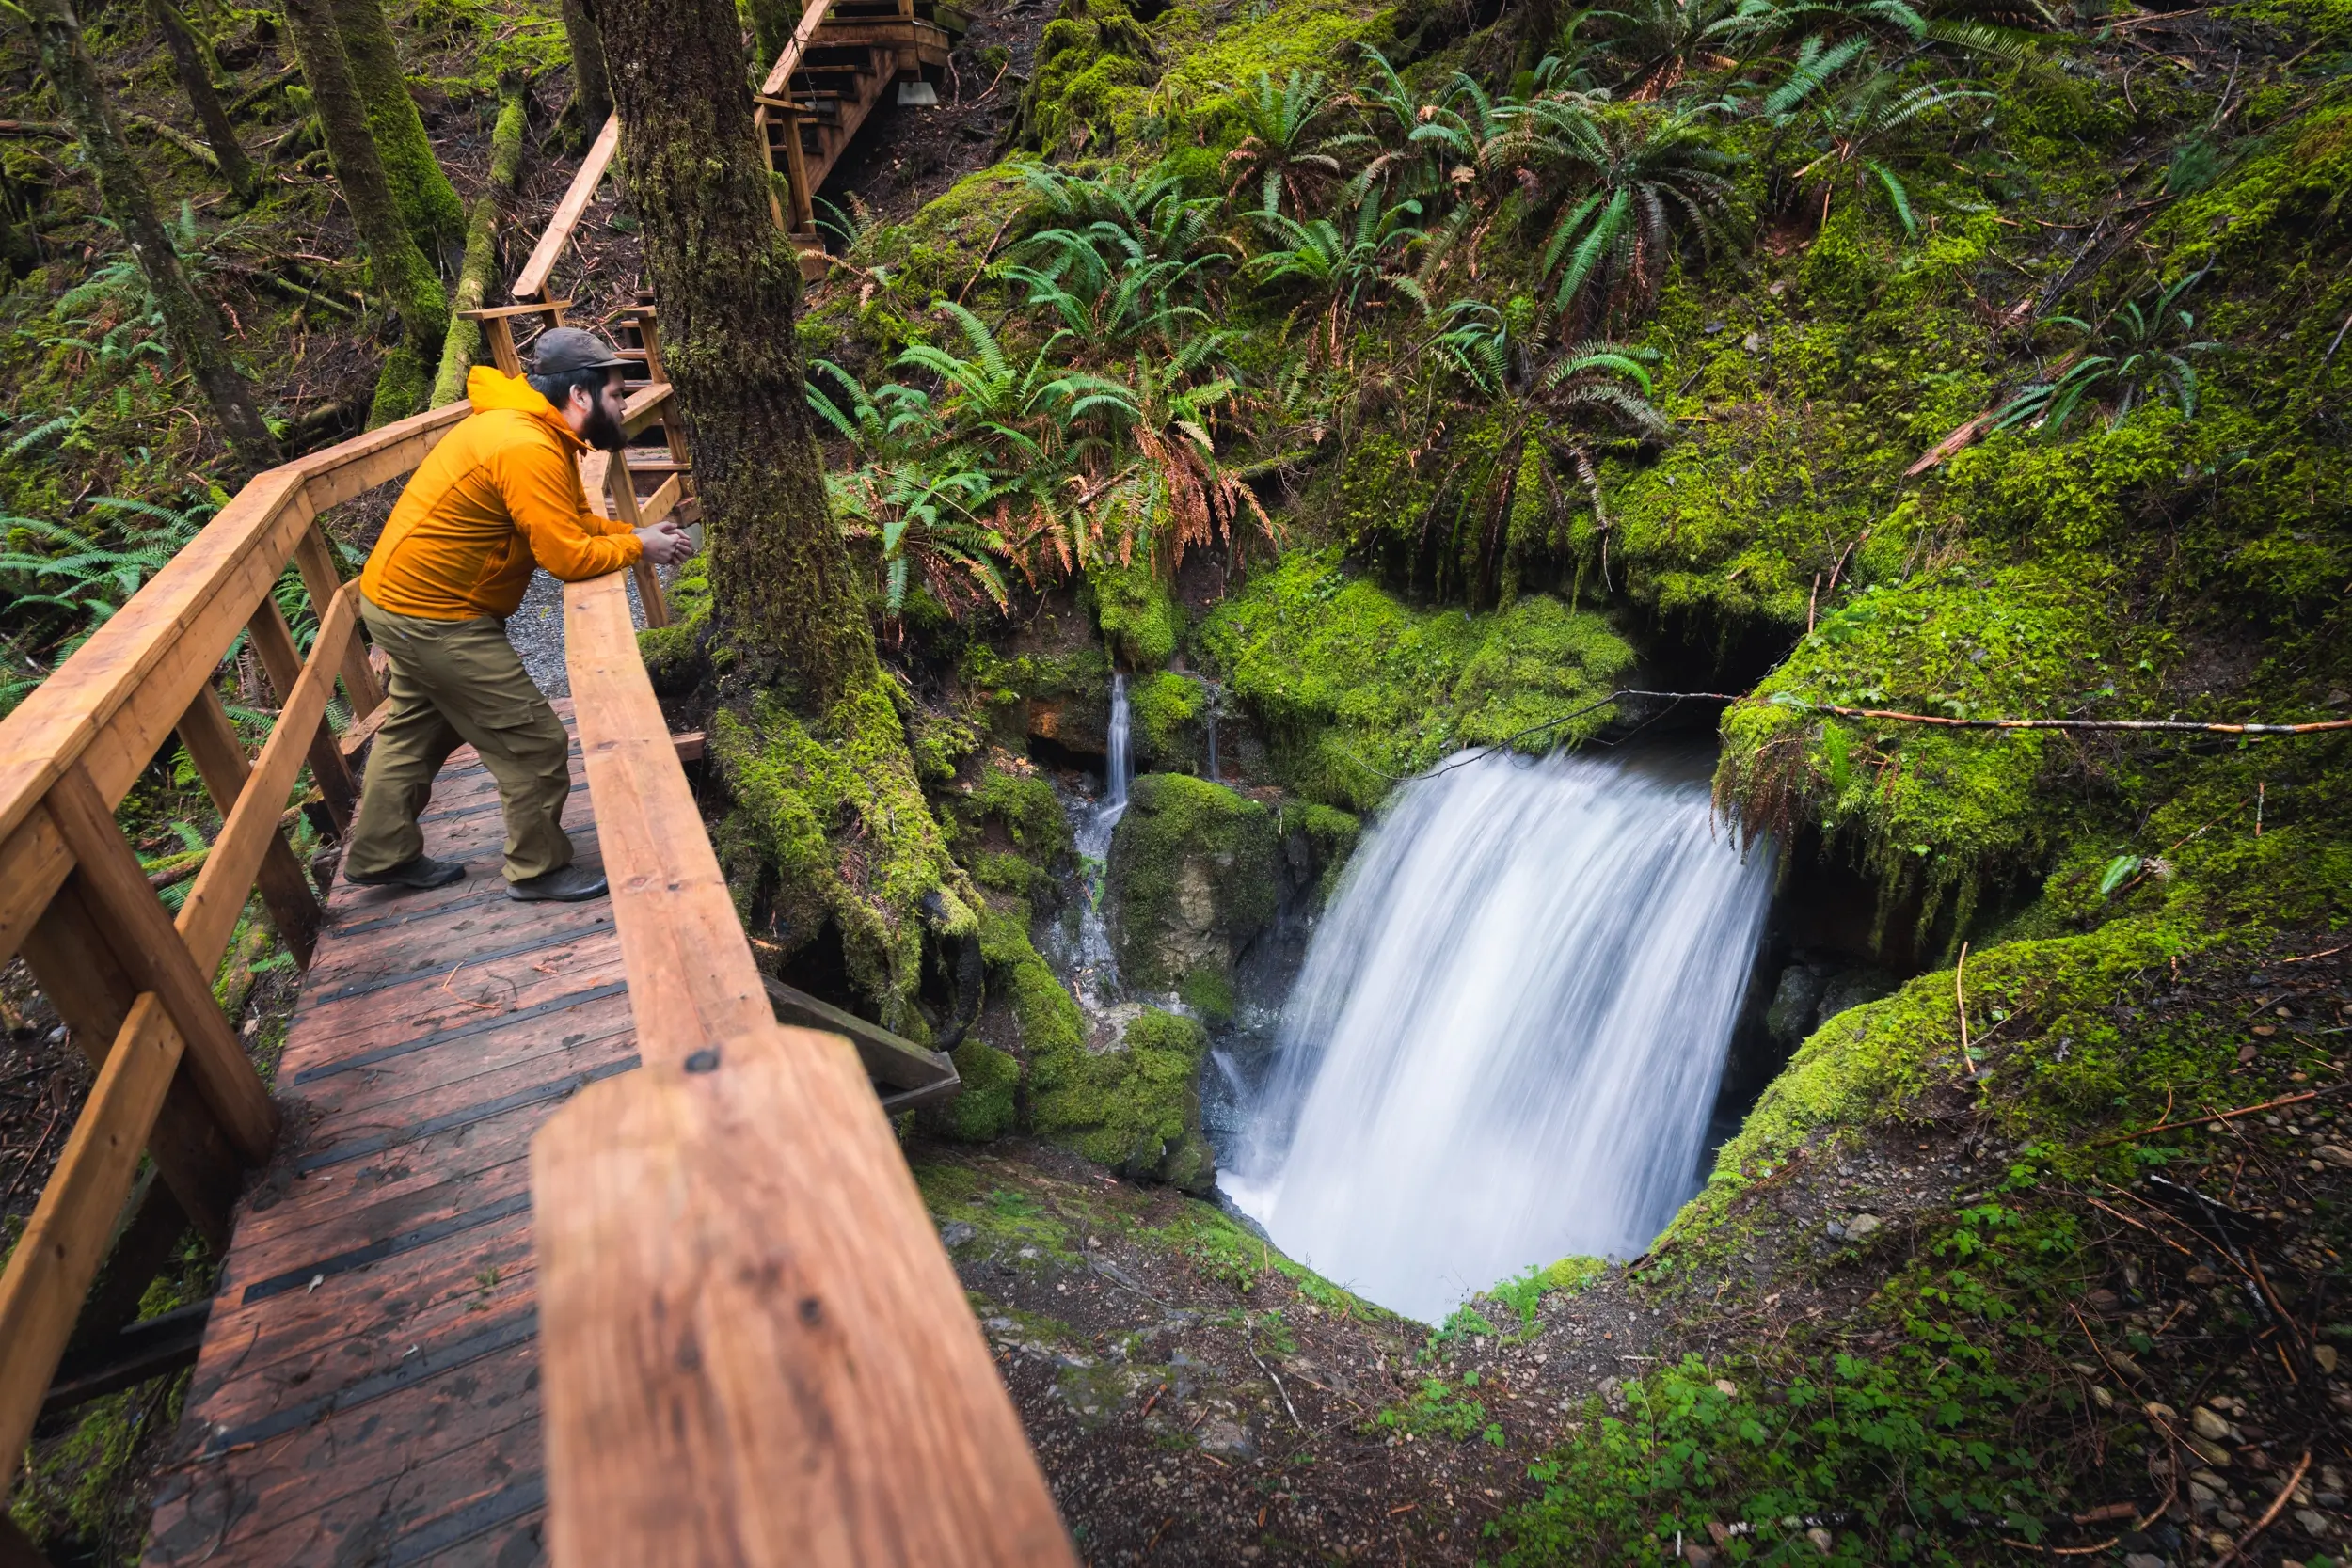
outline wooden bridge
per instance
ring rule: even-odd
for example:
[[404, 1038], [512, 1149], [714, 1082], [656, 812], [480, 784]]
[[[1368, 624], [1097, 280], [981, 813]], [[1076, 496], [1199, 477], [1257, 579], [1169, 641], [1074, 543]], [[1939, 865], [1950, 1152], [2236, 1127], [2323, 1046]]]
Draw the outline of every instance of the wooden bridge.
[[[262, 474], [0, 725], [0, 959], [21, 952], [97, 1069], [96, 1082], [0, 1282], [0, 1451], [20, 1456], [41, 1416], [198, 1359], [174, 1460], [159, 1483], [149, 1564], [446, 1564], [1074, 1563], [1050, 1497], [894, 1138], [888, 1114], [956, 1090], [951, 1064], [760, 974], [688, 784], [700, 737], [669, 734], [638, 653], [627, 575], [567, 585], [564, 601], [577, 780], [566, 824], [613, 889], [609, 903], [515, 904], [502, 895], [497, 793], [470, 751], [452, 757], [423, 819], [429, 852], [466, 864], [467, 880], [425, 895], [313, 885], [281, 825], [305, 771], [338, 829], [347, 826], [383, 695], [319, 515], [410, 472], [467, 411], [463, 404], [418, 416]], [[771, 72], [762, 125], [788, 166], [791, 226], [884, 85], [943, 60], [951, 12], [819, 0]], [[629, 522], [699, 512], [650, 300], [624, 313], [634, 356], [626, 451], [584, 465], [590, 494]], [[165, 909], [114, 817], [140, 773], [177, 742], [194, 762], [225, 821], [176, 917]], [[307, 973], [273, 1087], [263, 1085], [212, 980], [254, 895]], [[523, 304], [480, 313], [500, 363], [516, 369], [514, 323], [562, 318], [547, 278], [618, 139], [610, 125], [516, 286]], [[139, 1322], [138, 1291], [190, 1227], [226, 1259], [211, 1303]], [[214, 682], [240, 637], [259, 654], [279, 705], [267, 740], [248, 757]], [[317, 623], [305, 657], [276, 593], [297, 578]], [[0, 1513], [0, 1566], [41, 1561]], [[667, 617], [658, 578], [634, 578], [648, 621]], [[355, 721], [337, 736], [326, 712], [339, 685]]]

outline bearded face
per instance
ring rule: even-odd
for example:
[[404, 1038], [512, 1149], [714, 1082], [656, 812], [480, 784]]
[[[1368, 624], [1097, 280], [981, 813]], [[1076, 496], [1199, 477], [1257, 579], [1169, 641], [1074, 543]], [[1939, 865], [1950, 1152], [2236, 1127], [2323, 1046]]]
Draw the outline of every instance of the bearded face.
[[627, 442], [621, 422], [621, 378], [614, 374], [595, 395], [586, 421], [581, 431], [581, 438], [594, 448], [610, 452], [620, 451]]

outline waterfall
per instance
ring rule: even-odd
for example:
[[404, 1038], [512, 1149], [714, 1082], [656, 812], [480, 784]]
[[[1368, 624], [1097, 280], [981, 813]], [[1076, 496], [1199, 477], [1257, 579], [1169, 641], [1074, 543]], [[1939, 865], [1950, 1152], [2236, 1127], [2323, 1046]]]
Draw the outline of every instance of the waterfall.
[[1107, 745], [1107, 777], [1103, 810], [1109, 819], [1104, 827], [1105, 850], [1108, 832], [1125, 810], [1133, 776], [1130, 745], [1131, 711], [1125, 674], [1113, 673]]
[[1286, 1005], [1269, 1072], [1221, 1185], [1289, 1253], [1383, 1306], [1435, 1323], [1469, 1293], [1569, 1254], [1629, 1257], [1643, 1251], [1696, 1187], [1706, 1131], [1769, 901], [1770, 868], [1713, 833], [1704, 768], [1657, 760], [1488, 755], [1408, 785], [1358, 850]]
[[1073, 810], [1073, 835], [1084, 892], [1074, 949], [1055, 953], [1086, 1011], [1098, 1014], [1115, 999], [1119, 985], [1117, 963], [1101, 906], [1109, 849], [1114, 831], [1127, 808], [1133, 774], [1130, 746], [1131, 711], [1125, 675], [1113, 673], [1105, 781], [1102, 797]]

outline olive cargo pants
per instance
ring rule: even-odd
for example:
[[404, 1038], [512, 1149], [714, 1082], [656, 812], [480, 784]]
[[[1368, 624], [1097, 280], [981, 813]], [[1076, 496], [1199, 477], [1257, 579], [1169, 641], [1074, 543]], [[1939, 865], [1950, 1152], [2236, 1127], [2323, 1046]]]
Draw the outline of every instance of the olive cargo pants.
[[463, 743], [474, 746], [498, 785], [505, 819], [505, 877], [513, 883], [570, 865], [574, 848], [560, 821], [571, 787], [567, 734], [493, 616], [445, 622], [392, 614], [361, 595], [359, 611], [376, 645], [388, 656], [389, 714], [373, 740], [359, 808], [343, 863], [346, 874], [374, 875], [419, 856], [424, 847], [417, 818], [430, 798], [433, 781], [449, 755]]

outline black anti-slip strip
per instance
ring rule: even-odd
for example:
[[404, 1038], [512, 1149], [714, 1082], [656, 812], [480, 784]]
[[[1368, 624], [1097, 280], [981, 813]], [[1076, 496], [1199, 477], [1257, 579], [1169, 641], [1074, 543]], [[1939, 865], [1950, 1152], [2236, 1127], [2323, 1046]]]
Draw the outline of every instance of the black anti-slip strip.
[[[613, 919], [609, 913], [588, 923], [553, 933], [535, 934], [531, 940], [501, 947], [462, 954], [457, 962], [464, 967], [473, 967], [512, 957], [526, 955], [613, 929]], [[444, 967], [445, 953], [429, 965], [319, 992], [305, 999], [319, 1005], [369, 993], [453, 972], [455, 966]]]
[[395, 1369], [288, 1407], [243, 1426], [216, 1431], [204, 1444], [203, 1457], [210, 1457], [294, 1431], [406, 1388], [435, 1375], [531, 1341], [536, 1337], [536, 1310], [532, 1307], [469, 1338], [406, 1357]]
[[306, 1289], [315, 1280], [332, 1277], [383, 1259], [427, 1246], [449, 1237], [530, 1211], [530, 1198], [527, 1190], [481, 1208], [454, 1215], [260, 1281], [245, 1288], [240, 1298], [241, 1305], [250, 1305], [294, 1291]]
[[368, 1068], [377, 1063], [450, 1041], [509, 1027], [513, 1023], [555, 1013], [623, 993], [628, 990], [625, 980], [582, 990], [530, 1007], [439, 1031], [406, 1041], [385, 1046], [305, 1069], [295, 1074], [293, 1082], [298, 1086], [344, 1072]]
[[[499, 1491], [450, 1515], [396, 1539], [387, 1560], [387, 1568], [410, 1568], [544, 1508], [546, 1499], [544, 1475], [533, 1473], [512, 1480]], [[532, 1560], [545, 1561], [544, 1556]]]
[[[416, 820], [421, 824], [469, 816], [501, 810], [503, 804], [502, 800], [495, 799], [485, 803], [424, 814]], [[589, 785], [584, 781], [571, 786], [568, 795], [580, 795], [587, 792]]]
[[633, 1053], [589, 1070], [568, 1074], [559, 1080], [513, 1092], [383, 1134], [355, 1139], [294, 1162], [296, 1173], [307, 1174], [499, 1117], [512, 1111], [552, 1101], [565, 1100], [589, 1085], [639, 1067], [640, 1057]]

